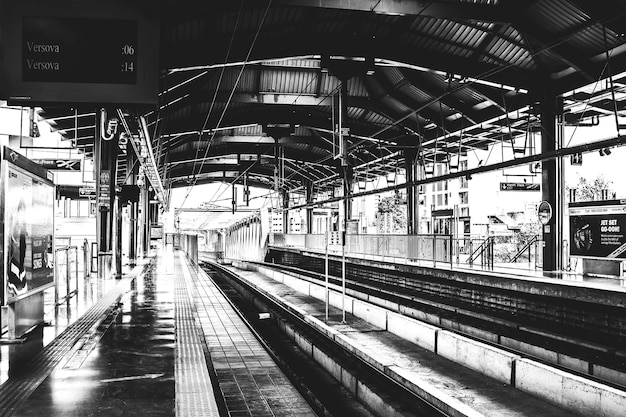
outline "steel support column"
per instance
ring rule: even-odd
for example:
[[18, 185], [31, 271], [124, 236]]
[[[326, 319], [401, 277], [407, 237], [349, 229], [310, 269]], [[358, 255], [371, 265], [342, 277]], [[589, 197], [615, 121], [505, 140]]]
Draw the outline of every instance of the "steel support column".
[[149, 254], [149, 244], [150, 240], [149, 233], [149, 195], [148, 184], [144, 183], [143, 187], [141, 187], [140, 196], [140, 202], [141, 210], [139, 218], [139, 223], [141, 239], [142, 256], [145, 257]]
[[289, 217], [289, 210], [288, 212], [289, 204], [289, 195], [287, 191], [288, 190], [281, 189], [280, 193], [282, 200], [282, 204], [283, 212], [282, 210], [283, 226], [283, 233], [288, 235], [289, 231], [288, 223]]
[[[307, 207], [306, 212], [306, 234], [313, 234], [313, 207]], [[306, 181], [305, 186], [305, 197], [307, 204], [313, 203], [313, 181]]]
[[[552, 218], [543, 228], [543, 239], [544, 243], [543, 254], [543, 271], [556, 271], [562, 268], [562, 210], [563, 192], [562, 158], [557, 156], [556, 158], [542, 161], [542, 200], [547, 201], [552, 206]], [[561, 147], [562, 138], [559, 120], [562, 116], [562, 100], [547, 87], [542, 91], [541, 114], [541, 127], [542, 153], [553, 152]]]
[[[418, 186], [412, 185], [414, 186], [409, 185], [406, 189], [407, 197], [407, 234], [411, 235], [419, 233], [419, 203]], [[404, 151], [404, 159], [407, 184], [416, 180], [417, 166], [416, 162], [417, 156], [417, 151], [414, 149], [408, 149]]]
[[[135, 266], [137, 255], [137, 222], [138, 202], [130, 202], [128, 207], [129, 213], [129, 219], [130, 223], [129, 228], [129, 263], [131, 267]], [[137, 185], [137, 177], [139, 164], [138, 163], [137, 158], [131, 146], [127, 147], [127, 168], [129, 171], [127, 185]]]
[[94, 143], [94, 174], [96, 181], [97, 206], [97, 223], [96, 230], [98, 246], [98, 278], [105, 278], [110, 275], [112, 264], [112, 242], [113, 210], [115, 194], [117, 149], [118, 145], [117, 122], [108, 118], [114, 112], [101, 109], [96, 111], [96, 117]]
[[339, 139], [341, 142], [341, 175], [343, 180], [344, 204], [344, 214], [343, 227], [344, 233], [347, 229], [347, 224], [351, 217], [352, 209], [352, 202], [351, 198], [353, 181], [353, 169], [349, 161], [348, 149], [349, 147], [349, 127], [346, 122], [348, 111], [348, 94], [347, 83], [348, 77], [343, 77], [340, 85], [338, 126], [339, 128]]
[[115, 223], [116, 227], [115, 240], [115, 252], [114, 256], [115, 262], [115, 275], [117, 279], [122, 279], [122, 213], [122, 203], [119, 197], [116, 197], [114, 201], [115, 211]]

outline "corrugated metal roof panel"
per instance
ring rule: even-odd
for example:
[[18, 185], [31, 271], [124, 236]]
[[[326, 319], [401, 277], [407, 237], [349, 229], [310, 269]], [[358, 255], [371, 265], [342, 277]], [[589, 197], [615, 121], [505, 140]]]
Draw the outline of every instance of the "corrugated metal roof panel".
[[281, 93], [310, 94], [315, 94], [317, 85], [316, 82], [317, 76], [315, 72], [309, 71], [281, 70], [275, 68], [271, 70], [261, 70], [259, 90], [261, 92]]
[[260, 66], [279, 67], [283, 67], [306, 68], [320, 68], [320, 63], [319, 59], [309, 58], [287, 58], [287, 59], [265, 60]]
[[403, 87], [403, 92], [414, 101], [421, 103], [427, 102], [433, 99], [432, 95], [420, 89], [416, 86], [412, 84], [409, 84]]
[[354, 77], [348, 80], [348, 93], [350, 96], [361, 97], [366, 97], [369, 95], [366, 86], [363, 81], [360, 77]]
[[393, 67], [387, 67], [383, 69], [384, 76], [385, 75], [393, 85], [395, 85], [399, 84], [404, 81], [404, 77], [401, 72], [400, 69]]
[[528, 49], [522, 48], [525, 43], [524, 39], [518, 31], [512, 27], [508, 27], [501, 36], [494, 40], [485, 51], [482, 61], [493, 64], [500, 65], [504, 62], [526, 70], [532, 70], [536, 69], [536, 64]]
[[341, 82], [335, 77], [330, 75], [326, 72], [322, 72], [321, 77], [322, 77], [321, 82], [320, 94], [323, 96], [328, 96], [337, 91], [337, 90]]
[[370, 123], [377, 125], [384, 126], [389, 124], [393, 122], [392, 120], [385, 116], [378, 113], [370, 112], [368, 112], [365, 117], [364, 120], [365, 120]]
[[450, 53], [462, 57], [469, 57], [474, 48], [478, 46], [485, 35], [485, 31], [476, 27], [456, 22], [432, 18], [418, 18], [412, 28], [413, 30], [406, 38], [413, 44], [418, 47], [435, 50], [439, 52]]
[[525, 16], [548, 32], [555, 34], [563, 33], [589, 20], [590, 17], [571, 2], [566, 0], [542, 0], [537, 2], [531, 7], [524, 12]]
[[412, 109], [397, 100], [393, 98], [388, 96], [383, 98], [380, 100], [384, 107], [389, 109], [398, 114], [403, 115], [408, 112], [412, 110]]

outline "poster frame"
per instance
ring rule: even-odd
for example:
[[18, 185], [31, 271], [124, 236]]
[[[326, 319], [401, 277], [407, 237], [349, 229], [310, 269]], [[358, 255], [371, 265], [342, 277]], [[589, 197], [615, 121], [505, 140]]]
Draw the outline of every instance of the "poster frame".
[[8, 225], [6, 221], [7, 209], [7, 197], [8, 177], [10, 170], [16, 171], [37, 181], [51, 188], [52, 197], [51, 216], [52, 220], [51, 229], [52, 237], [52, 245], [54, 241], [54, 212], [55, 190], [52, 173], [8, 147], [2, 147], [2, 158], [0, 162], [0, 175], [1, 179], [0, 194], [0, 216], [2, 216], [3, 225], [0, 229], [0, 236], [3, 246], [2, 265], [0, 265], [0, 274], [2, 287], [0, 293], [0, 305], [8, 305], [27, 298], [54, 286], [56, 278], [54, 272], [54, 266], [52, 269], [52, 281], [44, 284], [18, 295], [9, 297], [7, 290], [7, 285], [8, 279], [7, 275], [8, 251]]
[[[610, 200], [593, 201], [577, 202], [568, 203], [569, 224], [570, 230], [569, 236], [570, 241], [569, 246], [569, 256], [582, 259], [588, 259], [608, 261], [621, 262], [626, 261], [626, 257], [614, 257], [602, 256], [584, 255], [572, 253], [573, 245], [572, 239], [573, 229], [573, 217], [588, 216], [597, 216], [606, 215], [613, 216], [623, 214], [626, 218], [626, 199], [614, 199]], [[626, 236], [622, 243], [626, 246]], [[626, 235], [626, 229], [623, 233]]]

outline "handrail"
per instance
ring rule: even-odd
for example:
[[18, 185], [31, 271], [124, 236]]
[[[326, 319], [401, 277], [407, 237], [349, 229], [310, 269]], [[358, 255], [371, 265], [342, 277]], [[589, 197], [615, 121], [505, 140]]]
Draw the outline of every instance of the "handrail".
[[471, 267], [475, 260], [480, 256], [484, 257], [486, 251], [487, 259], [487, 266], [493, 266], [493, 246], [494, 240], [493, 236], [489, 236], [481, 242], [479, 246], [472, 252], [468, 260]]
[[539, 236], [535, 235], [532, 239], [527, 242], [509, 261], [511, 263], [515, 263], [528, 248], [529, 251], [529, 262], [530, 260], [530, 246], [537, 242], [539, 240]]

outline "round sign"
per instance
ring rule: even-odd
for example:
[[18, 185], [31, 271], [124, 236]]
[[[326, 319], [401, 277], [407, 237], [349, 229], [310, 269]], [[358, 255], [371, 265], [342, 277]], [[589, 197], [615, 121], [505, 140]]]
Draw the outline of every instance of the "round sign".
[[538, 209], [538, 218], [540, 223], [544, 225], [547, 225], [550, 221], [552, 217], [552, 208], [549, 202], [545, 201], [543, 201], [539, 204]]

